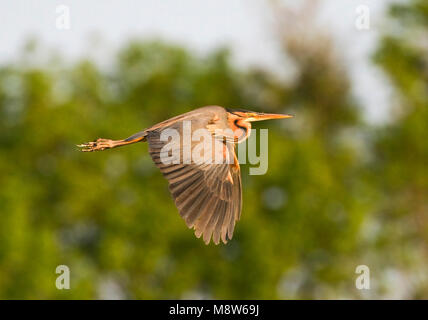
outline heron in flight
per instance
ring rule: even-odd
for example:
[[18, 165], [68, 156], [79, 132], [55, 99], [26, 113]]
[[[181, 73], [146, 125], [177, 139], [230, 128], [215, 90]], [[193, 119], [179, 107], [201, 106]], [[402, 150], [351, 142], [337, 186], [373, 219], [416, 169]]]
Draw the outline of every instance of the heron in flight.
[[[100, 151], [140, 142], [148, 142], [150, 154], [155, 164], [161, 171], [169, 183], [169, 189], [181, 216], [189, 228], [194, 228], [196, 237], [203, 237], [204, 243], [209, 244], [212, 236], [214, 244], [219, 244], [220, 238], [225, 243], [232, 238], [235, 224], [240, 218], [242, 206], [242, 197], [240, 167], [235, 151], [235, 145], [247, 139], [251, 131], [251, 122], [272, 119], [291, 118], [293, 115], [264, 113], [238, 109], [234, 110], [228, 109], [218, 106], [206, 106], [172, 118], [157, 124], [122, 140], [101, 139], [79, 145], [83, 152]], [[180, 139], [170, 142], [162, 137], [162, 132], [167, 129], [175, 130], [179, 135], [183, 135], [183, 125], [186, 121], [190, 124], [191, 132], [201, 129], [208, 131], [210, 141], [215, 147], [214, 153], [206, 152], [211, 157], [229, 158], [229, 161], [197, 161], [188, 157], [182, 152], [186, 148], [191, 151], [195, 149], [197, 142], [192, 139]], [[179, 161], [163, 161], [164, 149], [169, 142], [170, 151], [179, 150]]]

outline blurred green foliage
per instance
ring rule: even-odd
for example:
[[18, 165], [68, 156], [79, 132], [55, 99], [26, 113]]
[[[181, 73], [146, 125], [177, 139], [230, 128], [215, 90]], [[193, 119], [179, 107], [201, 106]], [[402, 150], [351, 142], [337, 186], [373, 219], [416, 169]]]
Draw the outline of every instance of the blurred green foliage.
[[[428, 72], [427, 49], [408, 33], [426, 35], [428, 12], [417, 9], [424, 1], [414, 1], [404, 10], [391, 9], [392, 15], [401, 21], [399, 32], [382, 38], [374, 59], [388, 76], [396, 90], [395, 117], [386, 125], [372, 126], [362, 120], [357, 102], [352, 98], [346, 72], [328, 46], [313, 46], [309, 51], [284, 45], [296, 65], [297, 75], [294, 80], [285, 83], [265, 70], [240, 70], [231, 65], [227, 50], [221, 50], [203, 58], [194, 56], [184, 49], [156, 42], [133, 42], [121, 50], [108, 71], [88, 60], [70, 66], [53, 56], [47, 64], [33, 63], [39, 47], [30, 44], [18, 62], [0, 68], [0, 298], [50, 298], [73, 299], [114, 298], [152, 299], [157, 298], [220, 298], [224, 299], [337, 298], [428, 297], [426, 269], [428, 232], [428, 143]], [[157, 122], [201, 106], [212, 104], [271, 112], [289, 112], [297, 115], [293, 120], [261, 123], [255, 127], [269, 128], [269, 169], [265, 176], [248, 176], [248, 166], [242, 166], [244, 207], [232, 241], [226, 245], [206, 245], [195, 237], [179, 216], [167, 188], [167, 183], [152, 162], [143, 143], [108, 151], [88, 154], [78, 152], [74, 144], [98, 138], [124, 138]], [[369, 265], [372, 275], [372, 290], [363, 292], [355, 288], [355, 267], [362, 264]], [[57, 290], [55, 268], [62, 263], [71, 268], [71, 290]], [[418, 15], [420, 23], [406, 22], [409, 15]]]

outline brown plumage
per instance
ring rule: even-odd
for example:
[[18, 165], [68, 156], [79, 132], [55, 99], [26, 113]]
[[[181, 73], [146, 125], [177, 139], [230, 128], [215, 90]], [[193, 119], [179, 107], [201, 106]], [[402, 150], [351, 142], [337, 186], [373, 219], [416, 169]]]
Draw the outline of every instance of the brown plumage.
[[[209, 243], [212, 236], [214, 244], [218, 244], [221, 240], [225, 243], [232, 238], [236, 221], [240, 218], [242, 203], [240, 168], [235, 153], [235, 144], [244, 141], [250, 135], [251, 127], [251, 121], [256, 121], [270, 119], [289, 118], [291, 115], [268, 114], [242, 110], [231, 110], [216, 106], [209, 106], [196, 109], [162, 122], [122, 140], [99, 139], [95, 141], [79, 145], [82, 151], [99, 151], [147, 140], [149, 147], [149, 152], [155, 164], [161, 171], [169, 183], [169, 189], [181, 216], [185, 221], [188, 227], [195, 229], [195, 234], [198, 238], [202, 236], [205, 243]], [[190, 156], [200, 142], [182, 138], [178, 144], [172, 141], [162, 141], [161, 134], [166, 129], [175, 129], [181, 138], [187, 134], [183, 130], [183, 122], [187, 120], [193, 134], [198, 128], [208, 130], [213, 148], [200, 153], [206, 161], [196, 161]], [[172, 153], [176, 151], [180, 158], [178, 162], [168, 163], [162, 160], [167, 154], [162, 151], [168, 142]], [[217, 157], [230, 160], [219, 163], [213, 161]], [[191, 150], [187, 154], [184, 150]]]

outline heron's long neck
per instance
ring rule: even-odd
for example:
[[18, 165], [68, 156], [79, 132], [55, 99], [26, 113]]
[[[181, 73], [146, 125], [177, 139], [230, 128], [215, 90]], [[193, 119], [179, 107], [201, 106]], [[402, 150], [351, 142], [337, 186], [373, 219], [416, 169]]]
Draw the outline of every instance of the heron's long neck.
[[251, 132], [251, 123], [248, 122], [238, 117], [231, 117], [227, 120], [229, 120], [229, 124], [230, 128], [234, 131], [234, 136], [236, 140], [237, 138], [237, 143], [240, 143], [248, 138]]

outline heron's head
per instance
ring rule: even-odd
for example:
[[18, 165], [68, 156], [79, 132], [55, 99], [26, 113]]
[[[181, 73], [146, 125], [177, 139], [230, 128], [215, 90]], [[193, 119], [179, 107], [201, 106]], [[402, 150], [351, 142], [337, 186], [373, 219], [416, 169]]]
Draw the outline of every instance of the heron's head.
[[286, 114], [282, 114], [268, 113], [258, 112], [240, 109], [227, 109], [228, 112], [232, 115], [237, 118], [241, 121], [252, 122], [266, 120], [275, 119], [279, 119], [292, 118], [293, 116], [294, 115]]
[[228, 119], [229, 127], [235, 131], [235, 138], [237, 139], [238, 143], [246, 139], [250, 135], [251, 127], [251, 122], [264, 120], [275, 119], [279, 119], [290, 118], [294, 116], [287, 114], [281, 114], [265, 113], [246, 110], [240, 109], [226, 109], [228, 113]]

